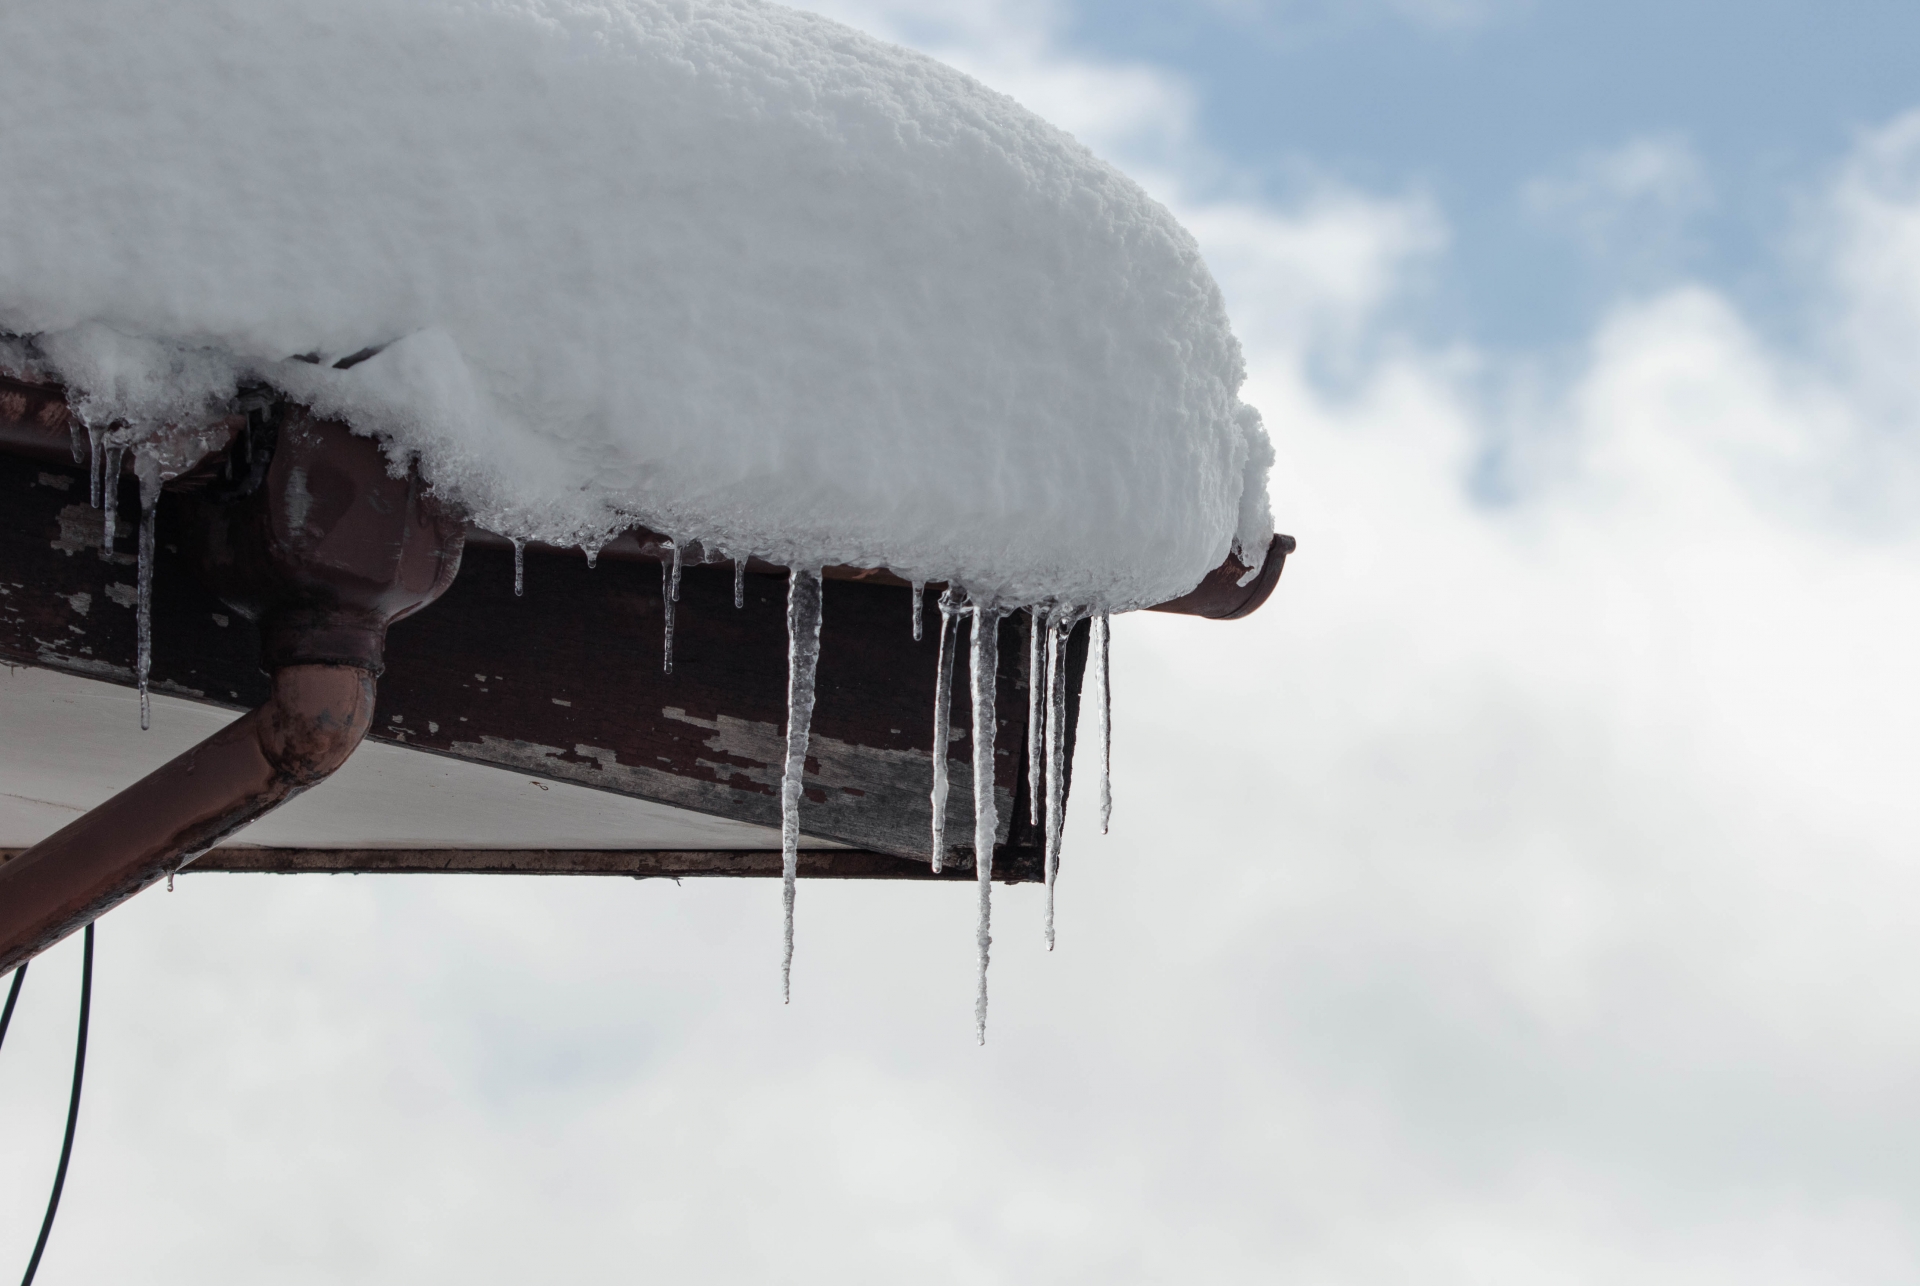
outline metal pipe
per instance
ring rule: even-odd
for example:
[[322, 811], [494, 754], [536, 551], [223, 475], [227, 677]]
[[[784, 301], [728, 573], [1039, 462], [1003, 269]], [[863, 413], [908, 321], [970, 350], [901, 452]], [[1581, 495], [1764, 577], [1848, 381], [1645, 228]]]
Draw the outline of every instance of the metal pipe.
[[275, 672], [270, 700], [0, 867], [0, 973], [17, 966], [182, 866], [294, 796], [324, 780], [343, 764], [370, 728], [376, 681], [369, 670], [341, 665], [295, 663]]

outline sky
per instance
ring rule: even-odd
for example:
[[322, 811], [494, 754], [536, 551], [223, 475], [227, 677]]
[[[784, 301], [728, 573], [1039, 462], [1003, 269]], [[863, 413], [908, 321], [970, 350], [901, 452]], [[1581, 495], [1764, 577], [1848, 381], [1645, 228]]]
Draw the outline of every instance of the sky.
[[[1168, 204], [1197, 237], [1225, 293], [1276, 450], [1275, 517], [1301, 543], [1271, 604], [1243, 623], [1132, 616], [1115, 623], [1114, 833], [1100, 837], [1083, 790], [1070, 817], [1056, 952], [1044, 951], [1036, 890], [999, 895], [989, 1043], [972, 1044], [972, 894], [958, 888], [802, 885], [794, 1004], [778, 1003], [779, 889], [771, 884], [193, 876], [101, 921], [88, 1088], [75, 1164], [41, 1282], [695, 1281], [881, 1283], [1903, 1283], [1920, 1279], [1920, 948], [1914, 934], [1920, 753], [1920, 472], [1920, 91], [1901, 84], [1920, 14], [1892, 3], [1566, 4], [1465, 0], [1077, 5], [838, 0], [823, 12], [951, 61], [1065, 126]], [[0, 1062], [0, 1256], [24, 1260], [58, 1145], [79, 956], [75, 939], [38, 961]]]

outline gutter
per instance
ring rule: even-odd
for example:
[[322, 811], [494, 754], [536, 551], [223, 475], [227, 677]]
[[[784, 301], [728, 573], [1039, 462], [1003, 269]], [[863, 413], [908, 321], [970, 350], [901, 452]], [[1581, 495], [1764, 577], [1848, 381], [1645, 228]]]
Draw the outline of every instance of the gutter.
[[[171, 483], [186, 504], [189, 557], [210, 589], [235, 612], [260, 624], [262, 665], [273, 677], [267, 702], [0, 867], [0, 973], [25, 962], [328, 776], [346, 761], [371, 726], [388, 625], [432, 602], [453, 582], [463, 547], [463, 526], [432, 499], [416, 474], [392, 479], [378, 445], [335, 422], [316, 420], [297, 408], [274, 407], [252, 412], [236, 440]], [[67, 449], [48, 402], [24, 431], [18, 414], [3, 446], [29, 435]], [[235, 469], [233, 451], [242, 452], [250, 467]]]

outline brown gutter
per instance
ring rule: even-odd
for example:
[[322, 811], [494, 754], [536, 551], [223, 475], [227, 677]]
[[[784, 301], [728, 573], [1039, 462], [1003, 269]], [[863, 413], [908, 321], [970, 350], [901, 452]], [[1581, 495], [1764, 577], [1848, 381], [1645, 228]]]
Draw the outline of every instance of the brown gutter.
[[1178, 598], [1148, 609], [1152, 611], [1192, 615], [1219, 620], [1236, 620], [1249, 615], [1265, 603], [1276, 587], [1287, 558], [1296, 549], [1296, 541], [1291, 535], [1275, 534], [1258, 575], [1243, 586], [1240, 582], [1249, 569], [1237, 556], [1230, 555], [1225, 563], [1208, 574], [1195, 589]]
[[334, 772], [358, 745], [370, 725], [374, 703], [374, 677], [363, 669], [333, 665], [293, 665], [275, 672], [271, 700], [0, 867], [0, 973], [29, 959]]
[[[379, 446], [340, 424], [314, 420], [297, 408], [277, 408], [250, 421], [242, 445], [251, 467], [233, 468], [216, 459], [179, 481], [173, 500], [186, 510], [185, 534], [202, 579], [235, 612], [261, 624], [263, 664], [273, 675], [268, 701], [0, 868], [0, 972], [22, 963], [327, 776], [346, 760], [370, 727], [388, 625], [438, 598], [458, 572], [463, 529], [429, 497], [417, 476], [390, 478]], [[29, 423], [51, 437], [44, 412]]]

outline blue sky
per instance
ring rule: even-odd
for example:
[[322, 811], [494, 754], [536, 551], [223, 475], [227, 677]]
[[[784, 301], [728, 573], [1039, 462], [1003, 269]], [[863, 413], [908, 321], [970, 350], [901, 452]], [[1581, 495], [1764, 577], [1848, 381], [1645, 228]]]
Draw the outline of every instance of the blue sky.
[[[1332, 176], [1371, 190], [1428, 192], [1443, 209], [1453, 232], [1452, 253], [1434, 301], [1444, 324], [1496, 344], [1522, 347], [1574, 338], [1617, 282], [1645, 287], [1649, 274], [1700, 273], [1767, 307], [1781, 288], [1779, 252], [1801, 202], [1859, 135], [1914, 104], [1913, 50], [1920, 47], [1920, 10], [1909, 4], [1844, 0], [1817, 4], [1784, 0], [1582, 3], [1548, 0], [1475, 3], [1141, 3], [1075, 5], [1063, 30], [1072, 45], [1114, 60], [1148, 62], [1181, 74], [1196, 94], [1200, 135], [1235, 163], [1234, 179], [1282, 197], [1303, 180]], [[1644, 137], [1669, 138], [1694, 150], [1707, 189], [1679, 237], [1669, 227], [1653, 264], [1625, 262], [1621, 253], [1595, 253], [1528, 212], [1525, 187], [1576, 158]]]

